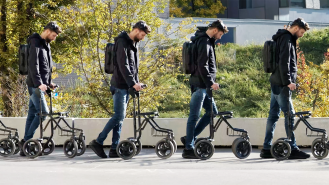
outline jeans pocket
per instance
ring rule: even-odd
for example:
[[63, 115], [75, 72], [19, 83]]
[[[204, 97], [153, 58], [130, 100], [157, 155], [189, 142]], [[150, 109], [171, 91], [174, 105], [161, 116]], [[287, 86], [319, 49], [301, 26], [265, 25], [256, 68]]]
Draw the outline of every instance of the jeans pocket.
[[46, 92], [42, 92], [39, 88], [32, 88], [31, 92], [33, 93], [30, 95], [34, 95], [33, 94], [38, 98], [40, 99], [42, 95], [43, 94]]

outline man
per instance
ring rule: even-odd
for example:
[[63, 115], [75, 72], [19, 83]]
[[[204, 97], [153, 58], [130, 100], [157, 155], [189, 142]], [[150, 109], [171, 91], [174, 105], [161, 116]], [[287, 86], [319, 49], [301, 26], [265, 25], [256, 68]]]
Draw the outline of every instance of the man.
[[[29, 95], [30, 95], [29, 106], [28, 114], [26, 122], [24, 139], [22, 139], [21, 143], [22, 147], [26, 140], [32, 139], [34, 134], [40, 123], [38, 114], [41, 109], [44, 114], [49, 113], [45, 96], [45, 91], [47, 90], [47, 86], [55, 87], [55, 84], [52, 84], [51, 80], [52, 68], [52, 60], [51, 53], [50, 42], [54, 41], [58, 35], [62, 32], [60, 27], [54, 22], [49, 22], [44, 28], [44, 29], [40, 36], [37, 32], [33, 34], [27, 39], [29, 45], [28, 70], [27, 82]], [[35, 91], [37, 89], [42, 92], [41, 95], [41, 108], [40, 105], [40, 98]], [[25, 156], [24, 152], [21, 149], [20, 155]], [[46, 118], [42, 117], [42, 121]]]
[[103, 158], [107, 158], [103, 148], [103, 143], [107, 136], [110, 131], [113, 130], [112, 145], [109, 153], [109, 157], [112, 158], [118, 157], [116, 152], [116, 148], [119, 142], [120, 138], [121, 128], [126, 114], [126, 110], [129, 97], [128, 89], [132, 87], [137, 91], [141, 90], [143, 84], [139, 82], [138, 73], [138, 68], [139, 64], [137, 43], [142, 40], [143, 40], [145, 36], [151, 32], [151, 28], [147, 25], [145, 21], [139, 21], [133, 26], [133, 30], [129, 33], [123, 32], [117, 37], [115, 39], [115, 43], [116, 61], [113, 75], [111, 79], [111, 87], [110, 87], [113, 97], [114, 111], [114, 115], [108, 122], [101, 133], [99, 134], [98, 138], [90, 142], [90, 147], [99, 157]]
[[[192, 95], [190, 103], [190, 112], [189, 117], [187, 123], [186, 133], [186, 137], [181, 138], [182, 143], [186, 145], [182, 155], [183, 158], [197, 158], [194, 153], [194, 142], [196, 138], [204, 129], [210, 122], [211, 116], [211, 104], [213, 104], [213, 109], [214, 113], [217, 113], [217, 109], [214, 100], [209, 97], [206, 92], [206, 88], [211, 88], [214, 90], [219, 90], [219, 84], [215, 82], [216, 74], [216, 58], [214, 49], [215, 47], [215, 41], [219, 39], [228, 32], [228, 30], [221, 20], [217, 20], [209, 25], [206, 32], [198, 31], [195, 34], [190, 40], [195, 44], [197, 54], [196, 61], [196, 69], [194, 73], [190, 77], [190, 83], [191, 87]], [[206, 112], [200, 120], [196, 127], [195, 125], [199, 118], [202, 106], [206, 111]]]
[[[302, 37], [306, 31], [310, 29], [309, 25], [302, 18], [298, 18], [291, 23], [286, 29], [279, 29], [276, 34], [272, 38], [277, 44], [277, 59], [276, 63], [278, 64], [275, 71], [272, 74], [270, 78], [271, 88], [271, 98], [269, 116], [267, 121], [265, 137], [264, 143], [264, 147], [261, 152], [260, 157], [263, 158], [273, 158], [270, 151], [272, 143], [275, 127], [280, 115], [281, 109], [284, 113], [285, 119], [285, 126], [287, 136], [288, 134], [288, 122], [289, 124], [288, 115], [288, 111], [292, 114], [295, 114], [292, 102], [291, 97], [287, 97], [282, 91], [283, 87], [288, 86], [291, 91], [296, 90], [297, 66], [297, 60], [296, 45], [297, 39]], [[291, 140], [290, 144], [292, 151], [289, 159], [305, 159], [310, 157], [310, 155], [303, 152], [297, 147], [295, 136], [292, 130], [291, 133]], [[294, 116], [291, 116], [290, 119], [292, 126], [294, 123]], [[288, 110], [288, 105], [287, 102], [289, 99], [290, 110]]]

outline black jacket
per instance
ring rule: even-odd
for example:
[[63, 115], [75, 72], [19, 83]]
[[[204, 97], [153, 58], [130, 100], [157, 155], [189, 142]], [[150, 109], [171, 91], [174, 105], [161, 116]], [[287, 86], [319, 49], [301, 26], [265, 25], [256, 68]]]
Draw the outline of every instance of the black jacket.
[[52, 84], [51, 83], [52, 63], [52, 61], [51, 52], [49, 43], [48, 43], [43, 39], [41, 37], [38, 33], [34, 33], [26, 40], [29, 45], [28, 70], [28, 74], [26, 82], [29, 87], [32, 87], [36, 88], [43, 84], [48, 85]]
[[271, 38], [277, 43], [276, 56], [276, 61], [278, 65], [277, 65], [276, 69], [272, 74], [270, 78], [270, 81], [272, 85], [282, 86], [286, 86], [290, 84], [291, 83], [296, 83], [297, 73], [297, 60], [296, 45], [297, 37], [292, 35], [290, 32], [284, 29], [279, 29], [278, 32]]
[[204, 88], [209, 88], [215, 83], [216, 75], [216, 57], [214, 47], [215, 49], [215, 39], [209, 37], [205, 32], [197, 31], [195, 34], [195, 36], [191, 37], [191, 41], [195, 43], [196, 51], [196, 69], [194, 73], [190, 75], [190, 85], [195, 87]]
[[122, 89], [127, 89], [134, 86], [135, 84], [139, 82], [138, 75], [138, 68], [139, 64], [138, 53], [137, 43], [134, 44], [133, 39], [132, 41], [126, 32], [121, 32], [118, 37], [115, 38], [115, 42], [116, 60], [114, 67], [114, 72], [111, 79], [111, 85], [117, 88]]

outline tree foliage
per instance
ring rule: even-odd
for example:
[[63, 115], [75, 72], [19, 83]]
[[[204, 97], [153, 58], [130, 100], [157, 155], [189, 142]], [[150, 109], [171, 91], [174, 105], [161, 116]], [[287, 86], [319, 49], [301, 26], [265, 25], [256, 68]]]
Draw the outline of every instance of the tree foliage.
[[[180, 39], [195, 31], [195, 26], [191, 26], [193, 19], [186, 19], [178, 25], [174, 26], [159, 18], [158, 14], [163, 12], [169, 2], [158, 0], [150, 0], [146, 1], [138, 0], [133, 1], [129, 0], [108, 1], [94, 0], [68, 1], [55, 0], [49, 1], [24, 1], [24, 8], [29, 7], [31, 2], [33, 9], [29, 9], [31, 14], [30, 21], [26, 21], [26, 14], [22, 14], [24, 25], [21, 30], [6, 31], [6, 44], [11, 48], [5, 54], [3, 66], [17, 69], [17, 61], [16, 54], [20, 43], [24, 43], [28, 35], [34, 32], [41, 33], [44, 25], [51, 21], [57, 21], [64, 32], [51, 44], [53, 59], [57, 64], [62, 64], [62, 68], [56, 69], [53, 77], [72, 73], [76, 73], [80, 77], [75, 87], [67, 88], [62, 88], [54, 102], [54, 107], [56, 111], [67, 109], [74, 110], [76, 115], [82, 117], [109, 117], [112, 113], [112, 96], [109, 90], [111, 75], [106, 75], [103, 69], [104, 57], [104, 49], [107, 42], [113, 42], [115, 37], [122, 31], [131, 31], [133, 24], [140, 20], [146, 21], [151, 27], [153, 31], [148, 35], [146, 40], [139, 45], [140, 51], [140, 67], [139, 71], [140, 81], [148, 85], [141, 99], [141, 107], [144, 111], [157, 109], [165, 96], [175, 93], [176, 87], [170, 85], [176, 81], [176, 77], [180, 72], [182, 40], [169, 38], [174, 34]], [[12, 18], [6, 21], [7, 30], [16, 28], [20, 19], [16, 9], [18, 1], [11, 1], [5, 6], [13, 12], [8, 12]], [[187, 93], [181, 96], [188, 97], [188, 87], [182, 87]], [[15, 81], [13, 78], [9, 77], [10, 80]], [[163, 84], [166, 80], [169, 83]]]
[[[106, 42], [113, 42], [114, 38], [122, 31], [131, 31], [133, 23], [142, 20], [146, 21], [151, 27], [153, 31], [147, 35], [147, 39], [140, 44], [140, 64], [139, 73], [140, 81], [148, 85], [148, 87], [142, 95], [141, 103], [141, 107], [144, 111], [157, 109], [160, 105], [158, 101], [169, 94], [174, 94], [176, 89], [174, 89], [168, 84], [160, 84], [165, 79], [175, 79], [180, 72], [179, 67], [182, 41], [170, 39], [169, 34], [186, 35], [192, 33], [196, 27], [190, 26], [192, 19], [186, 19], [178, 25], [177, 29], [173, 30], [171, 25], [158, 18], [157, 14], [163, 12], [167, 4], [165, 1], [159, 0], [138, 1], [120, 0], [115, 3], [111, 1], [106, 2], [95, 0], [81, 0], [73, 6], [69, 6], [61, 10], [66, 13], [62, 15], [60, 21], [65, 33], [61, 38], [57, 40], [53, 48], [57, 54], [56, 57], [58, 62], [63, 64], [64, 68], [62, 72], [68, 73], [75, 72], [84, 78], [80, 79], [85, 82], [85, 86], [76, 87], [75, 91], [79, 91], [88, 92], [92, 97], [86, 105], [102, 112], [103, 116], [112, 114], [112, 105], [111, 94], [109, 90], [110, 84], [110, 75], [105, 74], [103, 69], [104, 57], [103, 49], [105, 48]], [[167, 31], [163, 33], [157, 32], [163, 29]], [[128, 113], [129, 113], [132, 106], [128, 106]], [[93, 117], [96, 115], [84, 115], [89, 117]]]
[[40, 12], [46, 12], [46, 16], [53, 14], [54, 12], [58, 12], [58, 7], [64, 6], [76, 2], [72, 0], [1, 0], [0, 3], [0, 74], [1, 98], [3, 102], [4, 116], [21, 116], [26, 114], [25, 106], [17, 103], [20, 102], [25, 102], [27, 97], [25, 96], [17, 96], [17, 94], [26, 94], [26, 86], [24, 85], [25, 81], [25, 77], [23, 76], [17, 75], [18, 67], [17, 57], [18, 49], [20, 44], [26, 43], [26, 39], [32, 32], [40, 32], [44, 23], [44, 19], [40, 16]]
[[315, 64], [319, 65], [324, 62], [324, 58], [323, 53], [326, 52], [327, 48], [329, 48], [329, 28], [324, 28], [326, 29], [315, 29], [311, 31], [306, 32], [306, 34], [301, 38], [300, 39], [299, 46], [303, 52], [306, 60], [308, 62], [312, 62]]
[[298, 93], [297, 96], [298, 100], [295, 104], [298, 111], [303, 111], [308, 110], [312, 111], [313, 115], [317, 117], [329, 117], [329, 101], [328, 97], [329, 93], [329, 83], [328, 85], [329, 79], [329, 49], [324, 55], [325, 59], [321, 65], [316, 65], [311, 62], [307, 65], [304, 54], [301, 52], [298, 53], [299, 57], [298, 62], [298, 82], [300, 86], [298, 89]]
[[218, 14], [223, 14], [226, 8], [222, 4], [220, 0], [170, 0], [170, 16], [175, 17], [203, 17], [216, 18]]

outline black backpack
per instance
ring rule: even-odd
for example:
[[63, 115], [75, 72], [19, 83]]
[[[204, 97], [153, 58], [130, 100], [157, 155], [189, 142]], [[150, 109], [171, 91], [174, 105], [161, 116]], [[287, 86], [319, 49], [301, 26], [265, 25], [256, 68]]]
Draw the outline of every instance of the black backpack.
[[263, 55], [264, 71], [267, 73], [273, 73], [275, 71], [276, 67], [276, 42], [272, 40], [269, 40], [265, 42], [264, 46]]
[[183, 62], [183, 73], [188, 74], [193, 74], [195, 72], [196, 68], [196, 56], [197, 52], [195, 48], [195, 43], [191, 42], [192, 41], [188, 41], [183, 44], [182, 54]]
[[28, 65], [29, 49], [29, 45], [27, 44], [22, 44], [24, 45], [20, 45], [19, 50], [18, 63], [19, 61], [19, 73], [22, 75], [28, 75]]
[[114, 72], [115, 55], [115, 44], [111, 43], [109, 43], [106, 45], [105, 52], [105, 73], [109, 74], [113, 74]]

